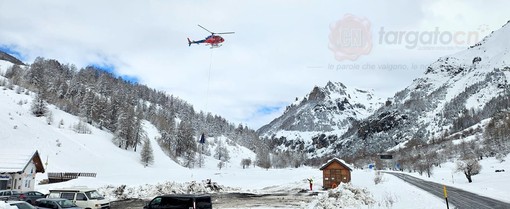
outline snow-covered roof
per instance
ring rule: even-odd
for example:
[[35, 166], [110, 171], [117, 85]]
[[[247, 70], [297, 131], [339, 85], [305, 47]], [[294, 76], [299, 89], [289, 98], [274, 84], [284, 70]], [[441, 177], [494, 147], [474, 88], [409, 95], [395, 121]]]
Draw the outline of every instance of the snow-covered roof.
[[0, 173], [21, 173], [32, 160], [33, 160], [36, 166], [36, 172], [44, 172], [44, 168], [41, 160], [37, 151], [22, 151], [18, 150], [14, 151], [8, 150], [0, 150]]
[[354, 168], [343, 160], [338, 158], [334, 158], [330, 160], [324, 164], [320, 167], [320, 170], [322, 170], [329, 166], [331, 163], [336, 162], [337, 162], [348, 168], [348, 169], [352, 171], [353, 169]]

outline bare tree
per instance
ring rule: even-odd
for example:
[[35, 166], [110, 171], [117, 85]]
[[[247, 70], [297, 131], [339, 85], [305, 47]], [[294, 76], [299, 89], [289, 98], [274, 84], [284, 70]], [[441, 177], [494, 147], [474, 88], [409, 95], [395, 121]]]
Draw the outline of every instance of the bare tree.
[[90, 128], [89, 128], [87, 124], [84, 120], [80, 118], [79, 122], [73, 125], [72, 128], [76, 133], [85, 134], [91, 134], [92, 132]]
[[465, 175], [469, 183], [473, 182], [472, 181], [472, 176], [475, 175], [479, 174], [480, 170], [481, 172], [482, 167], [476, 159], [467, 159], [465, 160], [457, 161], [456, 168], [457, 171], [459, 172], [463, 172]]
[[50, 110], [47, 114], [46, 121], [48, 125], [52, 125], [53, 123], [53, 115], [51, 111]]
[[221, 161], [217, 164], [217, 166], [220, 170], [225, 166], [225, 162]]
[[256, 165], [263, 168], [268, 169], [271, 167], [271, 162], [269, 150], [265, 144], [261, 144], [261, 146], [258, 146], [256, 150]]
[[250, 158], [245, 158], [247, 159], [242, 159], [241, 164], [243, 168], [243, 169], [248, 168], [251, 164], [252, 162]]
[[214, 157], [221, 161], [226, 162], [228, 162], [230, 159], [229, 152], [224, 142], [220, 140], [217, 145], [215, 151]]

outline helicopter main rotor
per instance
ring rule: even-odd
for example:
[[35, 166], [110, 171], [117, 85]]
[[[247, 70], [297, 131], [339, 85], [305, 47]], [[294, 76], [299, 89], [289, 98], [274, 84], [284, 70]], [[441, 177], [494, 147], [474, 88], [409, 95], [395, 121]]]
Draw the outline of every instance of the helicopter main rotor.
[[213, 32], [198, 24], [198, 26], [205, 30], [213, 35], [218, 34], [233, 34], [236, 32], [225, 32], [217, 33]]

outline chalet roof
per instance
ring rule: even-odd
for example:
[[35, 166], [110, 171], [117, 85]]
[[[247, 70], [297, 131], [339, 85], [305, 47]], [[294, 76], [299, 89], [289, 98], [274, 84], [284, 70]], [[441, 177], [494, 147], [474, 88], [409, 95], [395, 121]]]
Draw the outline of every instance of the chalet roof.
[[338, 158], [334, 158], [330, 160], [320, 167], [320, 170], [322, 170], [329, 166], [331, 163], [336, 162], [342, 165], [347, 168], [351, 171], [353, 170], [351, 165], [350, 165], [343, 160]]
[[15, 150], [17, 151], [9, 150], [0, 150], [0, 174], [11, 173], [22, 173], [32, 160], [36, 167], [36, 172], [44, 173], [45, 171], [44, 167], [40, 158], [38, 151], [23, 151]]

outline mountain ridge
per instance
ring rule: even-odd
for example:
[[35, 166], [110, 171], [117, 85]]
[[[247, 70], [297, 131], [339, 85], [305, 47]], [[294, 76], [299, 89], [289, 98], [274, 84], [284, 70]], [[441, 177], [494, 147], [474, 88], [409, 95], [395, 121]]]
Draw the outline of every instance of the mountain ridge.
[[[313, 154], [313, 150], [322, 150], [323, 154], [315, 157], [328, 155], [345, 156], [385, 152], [394, 147], [402, 146], [407, 142], [414, 139], [425, 142], [432, 141], [467, 129], [483, 120], [491, 117], [497, 112], [509, 107], [508, 103], [510, 94], [508, 82], [510, 75], [510, 42], [506, 37], [510, 36], [510, 24], [506, 23], [500, 30], [495, 31], [486, 37], [482, 41], [467, 49], [448, 56], [441, 57], [436, 61], [430, 64], [423, 75], [413, 80], [411, 84], [386, 101], [368, 116], [352, 122], [346, 131], [338, 133], [328, 132], [327, 127], [312, 134], [303, 134], [294, 132], [283, 133], [285, 129], [273, 128], [272, 132], [279, 132], [284, 134], [268, 135], [275, 143], [284, 146], [276, 146], [282, 149], [286, 146], [299, 150], [297, 145], [304, 143], [298, 141], [315, 141], [306, 145], [303, 150]], [[286, 111], [280, 118], [292, 118], [294, 112]], [[315, 88], [313, 98], [325, 98]], [[259, 129], [258, 133], [267, 132], [270, 128]], [[272, 121], [268, 126], [275, 125]]]
[[380, 98], [376, 97], [372, 91], [346, 87], [342, 82], [333, 82], [329, 81], [324, 87], [315, 86], [310, 93], [301, 99], [297, 98], [294, 102], [287, 106], [283, 114], [266, 125], [258, 129], [257, 133], [263, 136], [269, 136], [276, 133], [278, 128], [287, 131], [305, 131], [310, 132], [319, 131], [328, 132], [340, 130], [353, 120], [358, 120], [369, 115], [381, 102]]
[[0, 60], [4, 60], [10, 62], [14, 64], [21, 65], [25, 65], [24, 63], [15, 57], [7, 53], [2, 51], [1, 49], [0, 51]]

